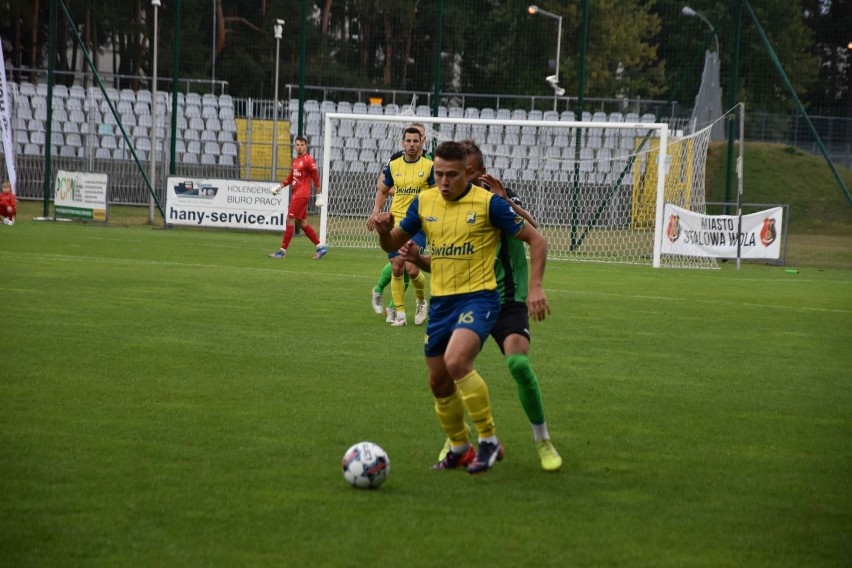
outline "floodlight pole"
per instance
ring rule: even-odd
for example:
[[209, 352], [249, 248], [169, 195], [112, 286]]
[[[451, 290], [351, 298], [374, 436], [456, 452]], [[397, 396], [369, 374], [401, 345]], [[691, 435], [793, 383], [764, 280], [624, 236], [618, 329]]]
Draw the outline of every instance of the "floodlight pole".
[[157, 112], [158, 48], [158, 9], [161, 4], [161, 0], [150, 0], [154, 10], [153, 31], [153, 51], [152, 74], [152, 107], [151, 111], [152, 123], [150, 134], [151, 147], [149, 159], [149, 178], [152, 190], [149, 200], [149, 223], [153, 224], [155, 216], [155, 206], [154, 193], [156, 190], [156, 171], [157, 149], [157, 121], [158, 117]]
[[716, 47], [715, 52], [718, 56], [720, 53], [719, 41], [717, 33], [715, 28], [709, 20], [699, 12], [695, 10], [688, 6], [684, 6], [682, 9], [682, 14], [688, 16], [693, 17], [697, 17], [703, 21], [710, 29], [713, 33], [715, 39], [715, 43]]
[[278, 118], [279, 76], [279, 57], [280, 43], [283, 33], [284, 20], [276, 18], [274, 26], [274, 35], [276, 42], [275, 73], [274, 91], [273, 124], [272, 161], [272, 179], [277, 181], [278, 177], [277, 168], [278, 146], [278, 138], [277, 134]]
[[556, 19], [558, 23], [557, 44], [555, 66], [555, 72], [553, 76], [553, 82], [551, 83], [554, 90], [554, 111], [557, 110], [558, 97], [560, 88], [559, 85], [560, 58], [561, 48], [562, 22], [562, 16], [550, 12], [542, 9], [536, 5], [530, 5], [528, 8], [528, 13], [534, 15], [539, 14], [548, 17]]

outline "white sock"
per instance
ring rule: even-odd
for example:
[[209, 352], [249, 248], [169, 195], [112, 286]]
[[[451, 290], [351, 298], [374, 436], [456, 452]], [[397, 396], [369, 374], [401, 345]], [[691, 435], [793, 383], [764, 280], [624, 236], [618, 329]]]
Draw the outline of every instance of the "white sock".
[[541, 424], [531, 424], [534, 436], [534, 441], [538, 442], [542, 440], [546, 440], [550, 439], [547, 427], [546, 422]]

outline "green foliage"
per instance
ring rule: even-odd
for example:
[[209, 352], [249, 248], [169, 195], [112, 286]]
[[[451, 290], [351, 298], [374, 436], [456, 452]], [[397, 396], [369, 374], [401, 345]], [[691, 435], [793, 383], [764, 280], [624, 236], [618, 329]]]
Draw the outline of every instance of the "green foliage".
[[[745, 203], [785, 204], [790, 206], [790, 231], [795, 234], [815, 233], [825, 235], [839, 235], [852, 236], [852, 209], [824, 159], [785, 145], [762, 143], [747, 143], [744, 152], [743, 194]], [[709, 151], [707, 169], [707, 201], [716, 202], [724, 201], [726, 181], [727, 143], [712, 143]], [[852, 171], [838, 165], [838, 170], [847, 188], [852, 188]], [[731, 195], [736, 196], [738, 180], [734, 179]], [[739, 157], [739, 144], [734, 144], [734, 155]]]
[[[850, 271], [804, 270], [789, 276], [782, 268], [750, 265], [707, 273], [578, 263], [551, 263], [545, 283], [554, 314], [533, 328], [533, 364], [541, 381], [550, 431], [566, 462], [562, 472], [546, 475], [539, 467], [526, 421], [499, 351], [489, 340], [476, 365], [487, 380], [507, 458], [482, 477], [428, 470], [443, 440], [434, 418], [422, 356], [422, 328], [390, 329], [368, 308], [367, 293], [385, 259], [380, 251], [336, 250], [317, 263], [306, 239], [296, 239], [285, 262], [266, 258], [280, 236], [269, 234], [35, 223], [24, 218], [0, 237], [0, 294], [4, 296], [3, 373], [0, 390], [0, 550], [5, 565], [216, 566], [434, 566], [446, 563], [448, 552], [475, 566], [742, 566], [755, 567], [848, 566], [852, 501], [848, 476], [850, 453]], [[342, 451], [360, 439], [373, 439], [388, 450], [392, 463], [390, 479], [379, 491], [354, 491], [341, 478]]]
[[[438, 2], [418, 0], [307, 1], [305, 81], [308, 85], [434, 92]], [[680, 0], [597, 0], [590, 2], [590, 24], [585, 70], [585, 97], [672, 98], [689, 107], [697, 91], [704, 49], [715, 44], [703, 21], [682, 15]], [[440, 90], [446, 94], [459, 92], [550, 97], [553, 91], [543, 78], [555, 72], [556, 20], [527, 13], [528, 0], [443, 0]], [[808, 102], [808, 89], [819, 104], [841, 112], [848, 98], [848, 54], [836, 44], [847, 20], [844, 2], [816, 3], [812, 0], [750, 0], [798, 94]], [[271, 30], [276, 17], [287, 20], [280, 52], [280, 84], [300, 83], [301, 0], [220, 0], [222, 18], [215, 61], [215, 79], [228, 82], [228, 91], [237, 97], [272, 98], [276, 44]], [[148, 47], [153, 28], [153, 9], [148, 2], [65, 2], [90, 51], [102, 50], [101, 59], [111, 62], [115, 50], [120, 72], [139, 78], [151, 74], [152, 51]], [[173, 77], [172, 49], [180, 42], [180, 77], [205, 82], [213, 77], [213, 12], [210, 0], [173, 0], [159, 8], [159, 77]], [[766, 111], [790, 110], [791, 102], [750, 19], [744, 15], [739, 86], [736, 99]], [[47, 0], [32, 3], [16, 1], [0, 5], [0, 35], [12, 45], [7, 61], [43, 69], [47, 63], [39, 58], [46, 46]], [[581, 2], [540, 1], [542, 8], [563, 17], [559, 76], [568, 96], [578, 95]], [[734, 32], [734, 1], [694, 0], [691, 5], [713, 23], [721, 45], [722, 89], [729, 100]], [[56, 70], [82, 67], [80, 54], [65, 59], [63, 50]], [[26, 44], [32, 22], [37, 22], [36, 50]], [[58, 40], [65, 45], [72, 40], [63, 19]], [[180, 33], [175, 34], [175, 11], [180, 3]], [[202, 82], [192, 89], [208, 90]]]

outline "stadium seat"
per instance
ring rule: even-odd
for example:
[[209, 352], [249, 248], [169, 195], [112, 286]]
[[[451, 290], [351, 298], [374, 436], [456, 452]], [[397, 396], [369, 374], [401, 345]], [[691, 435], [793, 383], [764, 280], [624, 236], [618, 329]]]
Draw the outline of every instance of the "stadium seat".
[[26, 81], [20, 82], [20, 92], [25, 95], [30, 96], [36, 95], [35, 85]]
[[200, 140], [200, 135], [198, 131], [194, 129], [188, 129], [190, 128], [184, 130], [183, 136], [185, 140], [189, 141], [194, 140]]
[[218, 107], [219, 103], [219, 98], [215, 94], [209, 93], [204, 93], [201, 100], [203, 106], [207, 106]]
[[221, 143], [222, 142], [232, 142], [235, 138], [235, 133], [232, 131], [230, 131], [223, 129], [219, 131], [217, 137], [217, 141]]
[[513, 120], [527, 120], [527, 114], [525, 110], [523, 109], [516, 109], [512, 111], [511, 118]]
[[534, 121], [539, 121], [543, 119], [543, 112], [538, 110], [532, 110], [527, 113], [527, 120]]
[[558, 121], [560, 116], [558, 111], [552, 110], [548, 110], [543, 113], [543, 120], [548, 121]]
[[385, 106], [384, 113], [386, 115], [395, 115], [399, 114], [399, 105], [398, 105], [394, 103], [390, 103]]
[[201, 117], [201, 107], [196, 105], [187, 104], [184, 109], [184, 115], [188, 118], [193, 119], [191, 118]]
[[42, 153], [41, 148], [39, 145], [31, 143], [26, 143], [23, 147], [23, 153], [27, 155], [39, 155]]
[[202, 102], [201, 97], [198, 93], [187, 93], [185, 97], [185, 102], [187, 106], [191, 105], [196, 106], [200, 108]]
[[218, 142], [210, 141], [204, 142], [204, 154], [216, 155], [220, 155], [220, 148]]
[[350, 172], [357, 173], [366, 172], [366, 167], [365, 163], [357, 160], [349, 162], [349, 166], [348, 171]]
[[197, 153], [186, 152], [181, 157], [181, 163], [199, 164], [199, 159]]
[[210, 154], [201, 154], [201, 164], [206, 165], [217, 165], [217, 156]]
[[209, 105], [204, 105], [201, 109], [201, 117], [205, 119], [218, 118], [218, 114], [219, 110], [218, 107], [213, 106]]
[[221, 145], [221, 153], [224, 155], [236, 156], [238, 153], [236, 144], [232, 142], [226, 142]]
[[465, 118], [469, 118], [476, 119], [480, 117], [479, 109], [474, 107], [467, 107], [464, 112], [464, 116]]
[[231, 155], [221, 154], [218, 159], [218, 164], [222, 166], [235, 166], [235, 156]]
[[494, 109], [486, 107], [479, 110], [479, 119], [484, 119], [493, 120], [496, 114]]
[[112, 154], [110, 150], [106, 148], [96, 148], [95, 153], [95, 158], [100, 159], [112, 159]]

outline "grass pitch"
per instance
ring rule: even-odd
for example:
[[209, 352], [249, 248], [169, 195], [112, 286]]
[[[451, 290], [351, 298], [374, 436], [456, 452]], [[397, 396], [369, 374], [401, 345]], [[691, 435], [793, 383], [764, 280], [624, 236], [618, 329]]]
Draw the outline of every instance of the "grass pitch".
[[[283, 262], [265, 257], [279, 245], [279, 234], [104, 227], [24, 221], [0, 229], [3, 367], [0, 384], [0, 554], [3, 565], [439, 566], [447, 563], [474, 566], [849, 566], [852, 561], [852, 374], [852, 271], [804, 269], [790, 275], [782, 268], [754, 265], [703, 272], [558, 262], [549, 263], [545, 285], [555, 314], [533, 327], [532, 362], [541, 380], [550, 432], [566, 463], [559, 474], [541, 472], [515, 388], [492, 341], [486, 344], [477, 365], [490, 387], [498, 430], [507, 450], [506, 460], [482, 476], [428, 470], [442, 443], [425, 379], [421, 327], [389, 328], [369, 309], [368, 292], [385, 260], [378, 250], [333, 250], [319, 262], [311, 260], [312, 246], [299, 237]], [[355, 491], [341, 477], [340, 460], [346, 448], [365, 438], [386, 448], [393, 464], [388, 482], [377, 491]]]

